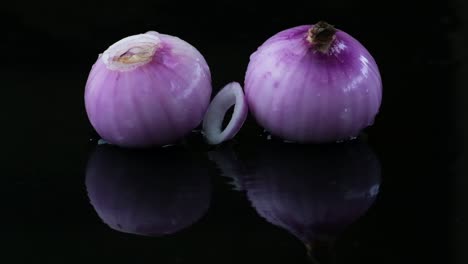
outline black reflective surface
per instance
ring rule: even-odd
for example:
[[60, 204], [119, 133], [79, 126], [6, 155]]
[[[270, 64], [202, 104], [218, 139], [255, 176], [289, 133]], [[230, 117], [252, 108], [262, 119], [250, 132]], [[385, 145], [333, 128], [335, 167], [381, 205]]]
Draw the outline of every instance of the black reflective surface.
[[[0, 45], [2, 52], [2, 141], [1, 178], [3, 239], [0, 263], [249, 263], [432, 263], [466, 263], [467, 189], [466, 151], [468, 86], [466, 42], [468, 4], [463, 1], [337, 1], [299, 1], [261, 3], [250, 1], [189, 2], [147, 1], [140, 3], [92, 2], [23, 2], [3, 4], [0, 22], [5, 28]], [[131, 151], [97, 143], [98, 138], [87, 120], [83, 100], [84, 86], [91, 66], [100, 52], [121, 37], [151, 30], [176, 35], [196, 46], [207, 60], [212, 72], [214, 92], [230, 80], [242, 83], [250, 54], [268, 37], [285, 28], [311, 23], [325, 19], [360, 40], [377, 60], [383, 80], [383, 104], [375, 123], [356, 141], [338, 145], [300, 146], [269, 138], [250, 116], [236, 139], [219, 147], [207, 146], [197, 130], [176, 146], [144, 151]]]

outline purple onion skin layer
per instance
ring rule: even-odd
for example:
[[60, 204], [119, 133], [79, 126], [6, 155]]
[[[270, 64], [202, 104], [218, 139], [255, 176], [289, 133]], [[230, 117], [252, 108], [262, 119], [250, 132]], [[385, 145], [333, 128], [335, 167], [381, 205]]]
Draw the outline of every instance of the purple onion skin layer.
[[209, 161], [196, 157], [201, 155], [197, 153], [190, 153], [186, 150], [169, 148], [158, 149], [150, 151], [137, 152], [108, 145], [100, 145], [90, 157], [86, 172], [86, 186], [90, 202], [101, 219], [111, 228], [121, 232], [146, 236], [160, 236], [172, 234], [191, 226], [204, 216], [210, 206], [211, 187], [207, 166]]
[[285, 30], [276, 34], [259, 47], [251, 56], [246, 75], [244, 87], [249, 109], [259, 124], [274, 135], [287, 140], [305, 143], [320, 143], [344, 140], [358, 136], [362, 129], [373, 124], [375, 117], [379, 110], [382, 97], [382, 84], [380, 74], [376, 62], [367, 50], [355, 39], [343, 31], [337, 30], [329, 48], [325, 53], [321, 52], [307, 39], [309, 29], [314, 26], [304, 25]]
[[[105, 55], [101, 55], [93, 66], [88, 78], [85, 91], [85, 105], [90, 122], [100, 136], [109, 143], [124, 147], [145, 147], [163, 145], [173, 143], [180, 139], [201, 123], [203, 117], [209, 103], [212, 88], [210, 70], [202, 55], [192, 46], [179, 38], [168, 35], [153, 32], [137, 35], [146, 37], [143, 44], [150, 42], [157, 47], [148, 63], [136, 66], [132, 69], [116, 69], [106, 64]], [[149, 42], [147, 38], [155, 38]]]
[[261, 147], [256, 158], [251, 160], [250, 166], [252, 173], [245, 178], [245, 186], [247, 195], [253, 206], [259, 214], [269, 222], [285, 229], [302, 241], [306, 246], [318, 241], [323, 241], [332, 239], [339, 235], [345, 228], [363, 215], [375, 201], [380, 185], [380, 163], [370, 148], [364, 142], [352, 141], [337, 145], [323, 145], [323, 147], [293, 144], [271, 143]]

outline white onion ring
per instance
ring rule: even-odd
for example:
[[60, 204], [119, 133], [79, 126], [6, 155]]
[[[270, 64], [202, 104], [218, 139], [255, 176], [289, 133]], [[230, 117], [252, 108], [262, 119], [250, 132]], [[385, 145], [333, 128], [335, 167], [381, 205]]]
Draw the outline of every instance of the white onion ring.
[[[203, 132], [209, 144], [219, 144], [234, 137], [241, 128], [247, 117], [248, 109], [242, 88], [238, 82], [231, 82], [221, 89], [221, 90], [214, 98], [210, 104], [204, 118], [203, 125]], [[234, 110], [231, 119], [225, 129], [221, 130], [224, 117], [229, 108], [234, 105]]]

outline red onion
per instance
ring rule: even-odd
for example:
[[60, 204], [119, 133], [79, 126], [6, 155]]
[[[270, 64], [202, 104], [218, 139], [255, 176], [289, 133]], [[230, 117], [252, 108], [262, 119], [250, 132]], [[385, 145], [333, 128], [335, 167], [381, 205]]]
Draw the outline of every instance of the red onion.
[[[226, 85], [215, 97], [209, 106], [204, 118], [203, 125], [203, 132], [209, 144], [218, 144], [234, 137], [240, 129], [246, 119], [248, 112], [247, 104], [240, 84], [236, 82], [233, 82]], [[229, 108], [235, 105], [231, 119], [225, 129], [221, 130], [224, 117]]]
[[161, 236], [175, 233], [192, 225], [204, 216], [210, 206], [210, 180], [207, 160], [201, 158], [200, 153], [194, 153], [175, 147], [157, 149], [149, 151], [136, 151], [119, 148], [111, 145], [99, 145], [90, 158], [86, 171], [86, 187], [91, 203], [101, 219], [111, 228], [121, 232], [149, 236]]
[[86, 110], [91, 123], [101, 137], [109, 143], [126, 147], [143, 147], [173, 143], [187, 134], [194, 128], [200, 124], [209, 103], [211, 92], [211, 77], [208, 65], [201, 54], [192, 46], [186, 42], [176, 37], [155, 32], [149, 32], [144, 34], [135, 35], [122, 39], [111, 46], [101, 55], [93, 66], [86, 85], [85, 100]]
[[249, 108], [259, 124], [274, 135], [290, 141], [318, 143], [343, 140], [356, 137], [362, 129], [373, 124], [374, 119], [379, 110], [382, 94], [382, 85], [379, 70], [372, 56], [356, 39], [324, 22], [320, 22], [312, 26], [306, 25], [291, 28], [278, 33], [262, 44], [250, 58], [245, 80], [245, 92]]

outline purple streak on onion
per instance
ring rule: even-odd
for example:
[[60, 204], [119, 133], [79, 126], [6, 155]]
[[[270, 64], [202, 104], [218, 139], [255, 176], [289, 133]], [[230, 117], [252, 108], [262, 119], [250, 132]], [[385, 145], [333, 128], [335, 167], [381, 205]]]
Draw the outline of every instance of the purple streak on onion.
[[85, 91], [85, 105], [90, 122], [100, 136], [109, 143], [125, 147], [146, 147], [174, 143], [186, 135], [194, 128], [200, 124], [208, 106], [211, 94], [211, 77], [209, 67], [201, 54], [192, 46], [186, 42], [176, 37], [155, 32], [150, 32], [124, 38], [111, 46], [101, 55], [93, 66], [89, 75]]
[[121, 232], [149, 236], [161, 236], [176, 233], [192, 225], [204, 216], [210, 205], [211, 188], [207, 161], [196, 157], [201, 157], [200, 153], [191, 153], [185, 150], [175, 147], [146, 151], [134, 151], [123, 149], [108, 145], [99, 145], [89, 160], [86, 172], [86, 187], [90, 201], [100, 218], [111, 228]]
[[370, 147], [361, 141], [352, 141], [338, 145], [311, 146], [270, 142], [259, 148], [258, 156], [249, 162], [253, 173], [248, 175], [245, 184], [247, 195], [253, 206], [259, 214], [269, 222], [287, 230], [309, 247], [317, 241], [332, 239], [338, 235], [349, 225], [365, 214], [373, 203], [379, 190], [380, 182], [380, 163]]
[[251, 112], [259, 124], [274, 135], [290, 141], [316, 143], [340, 141], [356, 137], [366, 127], [372, 125], [380, 107], [382, 96], [382, 82], [376, 62], [362, 44], [348, 34], [324, 22], [320, 22], [312, 26], [307, 25], [291, 28], [278, 33], [270, 38], [251, 55], [245, 79], [245, 95]]

